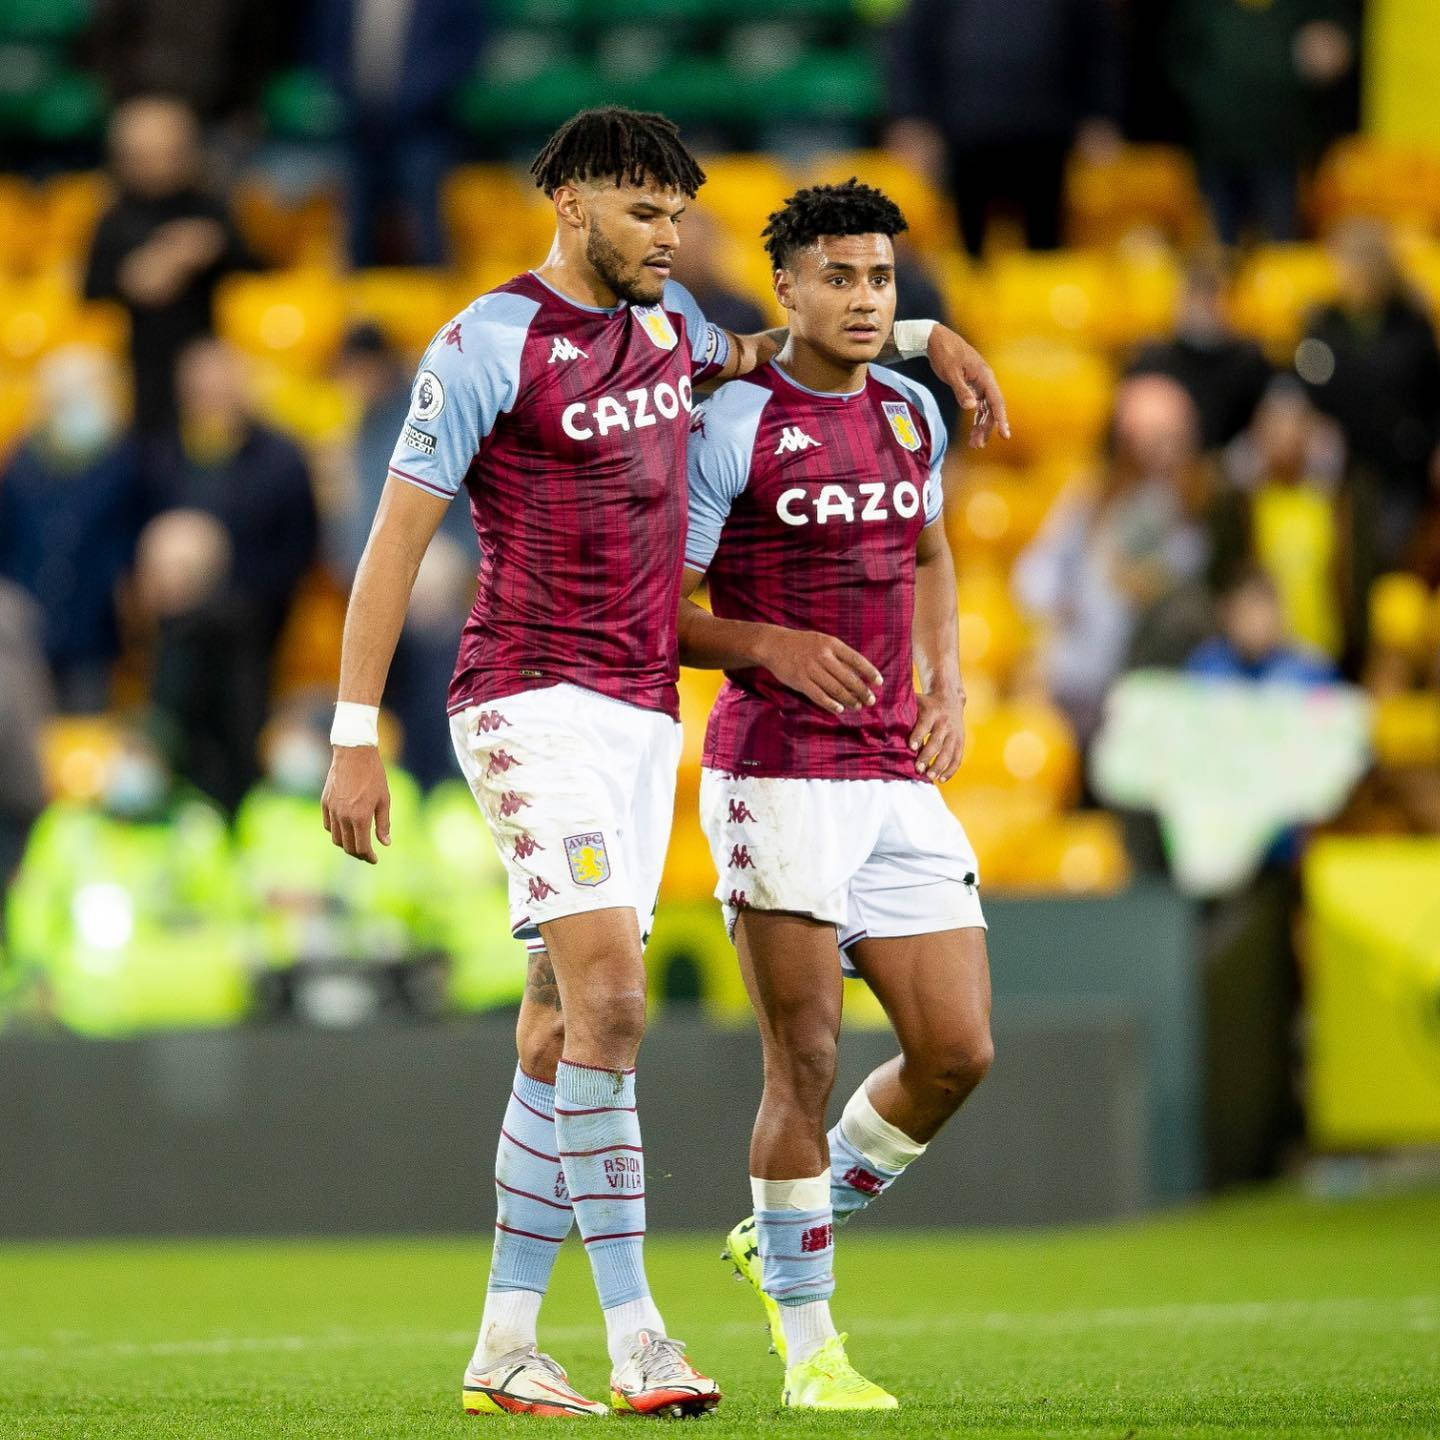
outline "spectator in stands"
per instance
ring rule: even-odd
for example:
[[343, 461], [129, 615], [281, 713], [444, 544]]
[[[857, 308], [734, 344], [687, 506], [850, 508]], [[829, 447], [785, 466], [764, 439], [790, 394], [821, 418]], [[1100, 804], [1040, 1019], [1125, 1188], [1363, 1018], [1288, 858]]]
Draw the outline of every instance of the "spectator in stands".
[[1173, 337], [1144, 344], [1131, 365], [1130, 374], [1158, 373], [1172, 376], [1187, 388], [1199, 412], [1202, 449], [1218, 450], [1232, 441], [1249, 424], [1272, 373], [1261, 349], [1254, 341], [1237, 334], [1230, 325], [1224, 308], [1225, 274], [1218, 256], [1202, 255], [1188, 265]]
[[1322, 115], [1328, 98], [1353, 70], [1356, 45], [1344, 21], [1356, 7], [1346, 0], [1178, 0], [1171, 18], [1170, 49], [1173, 80], [1189, 111], [1192, 143], [1219, 237], [1229, 246], [1253, 227], [1272, 240], [1294, 239], [1297, 231], [1297, 183], [1301, 165], [1321, 141]]
[[1305, 685], [1332, 683], [1337, 677], [1333, 663], [1325, 655], [1298, 642], [1288, 629], [1280, 592], [1268, 571], [1256, 563], [1238, 569], [1217, 599], [1218, 632], [1194, 651], [1185, 668], [1192, 673], [1219, 679], [1274, 681]]
[[750, 334], [765, 328], [765, 314], [752, 299], [738, 292], [726, 282], [723, 262], [724, 232], [704, 209], [700, 207], [690, 209], [684, 218], [682, 242], [675, 253], [673, 277], [694, 295], [707, 319], [736, 334]]
[[231, 583], [234, 573], [232, 549], [223, 524], [212, 515], [196, 509], [170, 509], [153, 519], [140, 536], [134, 582], [134, 614], [138, 631], [149, 642], [152, 657], [149, 701], [154, 735], [177, 774], [227, 809], [235, 808], [256, 776], [256, 744], [267, 710], [269, 657]]
[[893, 31], [890, 70], [890, 147], [937, 183], [945, 180], [957, 204], [964, 241], [971, 255], [980, 256], [991, 204], [1009, 204], [1020, 210], [1030, 248], [1053, 249], [1061, 243], [1064, 167], [1072, 145], [1101, 156], [1117, 145], [1122, 65], [1117, 26], [1109, 0], [1007, 0], [1002, 13], [983, 0], [912, 0]]
[[62, 711], [103, 711], [110, 699], [110, 669], [119, 651], [115, 590], [129, 568], [142, 518], [143, 495], [137, 449], [126, 430], [121, 378], [113, 361], [101, 350], [76, 345], [52, 352], [37, 369], [38, 424], [0, 475], [0, 574], [24, 586], [39, 604], [43, 620], [43, 644]]
[[[484, 7], [472, 0], [317, 0], [309, 8], [308, 56], [347, 104], [348, 115], [349, 212], [352, 262], [359, 267], [383, 258], [422, 264], [441, 264], [446, 250], [437, 206], [441, 181], [458, 158], [449, 108], [455, 90], [476, 65], [485, 37]], [[376, 225], [391, 204], [397, 209], [402, 235], [387, 255], [377, 242]]]
[[164, 434], [175, 421], [174, 373], [177, 356], [188, 342], [211, 331], [213, 295], [224, 274], [255, 265], [223, 202], [205, 194], [201, 184], [203, 161], [198, 125], [193, 112], [181, 102], [155, 95], [126, 101], [113, 113], [110, 129], [111, 162], [119, 192], [113, 206], [101, 217], [92, 245], [84, 287], [86, 299], [117, 300], [130, 312], [136, 429], [146, 438]]
[[293, 18], [287, 8], [262, 0], [98, 0], [92, 29], [94, 57], [113, 104], [143, 94], [165, 94], [181, 99], [207, 122], [222, 122], [256, 108], [265, 82], [282, 58]]
[[1259, 407], [1250, 429], [1232, 446], [1226, 458], [1230, 489], [1216, 510], [1229, 510], [1233, 519], [1223, 528], [1231, 537], [1230, 554], [1218, 558], [1217, 572], [1227, 581], [1252, 563], [1259, 565], [1275, 587], [1288, 634], [1307, 647], [1334, 660], [1341, 654], [1343, 634], [1341, 606], [1340, 539], [1335, 492], [1344, 451], [1333, 426], [1314, 411], [1303, 388], [1291, 378], [1274, 383]]
[[260, 423], [251, 409], [241, 357], [224, 341], [198, 340], [185, 350], [177, 367], [178, 427], [169, 441], [156, 446], [148, 462], [147, 485], [152, 514], [174, 508], [199, 509], [216, 517], [224, 529], [233, 559], [230, 586], [232, 598], [246, 613], [268, 654], [273, 650], [301, 580], [316, 558], [318, 522], [307, 465], [302, 452], [292, 440]]
[[44, 808], [46, 798], [39, 753], [41, 729], [51, 704], [40, 639], [42, 616], [33, 601], [20, 587], [0, 581], [0, 938], [3, 938], [4, 895], [23, 854], [29, 829]]
[[1339, 298], [1311, 316], [1295, 365], [1319, 409], [1338, 420], [1350, 450], [1349, 490], [1356, 597], [1362, 599], [1374, 574], [1401, 565], [1440, 471], [1440, 351], [1426, 307], [1409, 291], [1382, 226], [1371, 220], [1350, 220], [1337, 229], [1330, 242], [1339, 278]]
[[1105, 692], [1124, 663], [1140, 618], [1176, 588], [1202, 574], [1208, 552], [1204, 529], [1193, 514], [1194, 473], [1198, 457], [1198, 421], [1194, 405], [1180, 383], [1163, 376], [1142, 376], [1125, 381], [1117, 393], [1108, 460], [1097, 485], [1061, 496], [1035, 540], [1019, 558], [1012, 579], [1020, 604], [1045, 623], [1049, 634], [1041, 660], [1050, 690], [1084, 741], [1094, 732]]

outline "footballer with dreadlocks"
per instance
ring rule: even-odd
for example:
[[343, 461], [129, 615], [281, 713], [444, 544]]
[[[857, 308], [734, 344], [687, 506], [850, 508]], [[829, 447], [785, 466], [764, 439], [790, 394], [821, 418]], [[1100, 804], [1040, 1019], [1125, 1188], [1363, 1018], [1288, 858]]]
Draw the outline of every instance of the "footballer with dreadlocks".
[[[713, 615], [685, 599], [678, 622], [682, 663], [727, 671], [704, 741], [700, 812], [720, 878], [717, 889], [763, 1037], [765, 1085], [749, 1153], [753, 1214], [729, 1234], [727, 1254], [763, 1300], [785, 1372], [783, 1404], [813, 1409], [892, 1409], [897, 1400], [854, 1370], [831, 1320], [833, 1227], [878, 1199], [918, 1156], [984, 1075], [991, 1060], [989, 971], [975, 853], [937, 788], [961, 764], [964, 696], [959, 668], [954, 571], [941, 516], [946, 432], [930, 391], [875, 362], [890, 332], [896, 303], [893, 237], [906, 227], [899, 208], [881, 192], [855, 181], [797, 191], [765, 229], [777, 297], [791, 319], [787, 344], [770, 362], [716, 390], [691, 436], [685, 595], [707, 578]], [[835, 1073], [843, 972], [865, 979], [892, 1021], [902, 1052], [866, 1078], [827, 1137], [824, 1122]]]
[[[512, 928], [532, 955], [517, 1031], [519, 1059], [496, 1158], [497, 1223], [482, 1326], [462, 1387], [466, 1411], [564, 1415], [704, 1413], [720, 1392], [666, 1332], [644, 1273], [645, 1177], [633, 1068], [646, 1017], [643, 956], [668, 840], [679, 751], [676, 626], [686, 521], [686, 449], [696, 383], [746, 374], [774, 355], [783, 336], [734, 336], [708, 324], [691, 296], [669, 278], [682, 213], [705, 176], [666, 118], [611, 108], [579, 113], [548, 142], [531, 171], [554, 205], [557, 234], [545, 263], [481, 296], [436, 334], [422, 360], [347, 612], [324, 820], [335, 844], [370, 864], [390, 837], [388, 788], [376, 743], [377, 710], [417, 569], [448, 502], [464, 486], [480, 545], [477, 595], [462, 636], [448, 704], [457, 754], [508, 871]], [[610, 1407], [586, 1399], [537, 1343], [537, 1317], [556, 1254], [574, 1222], [584, 1241], [604, 1314], [612, 1369]], [[975, 412], [975, 435], [1003, 425], [1003, 409], [987, 366], [953, 331], [917, 321], [922, 333], [896, 349], [922, 354]]]

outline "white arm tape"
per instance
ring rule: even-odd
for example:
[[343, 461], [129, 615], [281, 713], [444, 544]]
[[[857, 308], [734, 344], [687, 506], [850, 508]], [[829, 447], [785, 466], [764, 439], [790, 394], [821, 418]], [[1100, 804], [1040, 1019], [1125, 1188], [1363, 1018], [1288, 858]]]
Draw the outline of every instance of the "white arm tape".
[[904, 361], [924, 356], [928, 351], [929, 339], [937, 324], [932, 318], [920, 320], [903, 320], [893, 323], [892, 337], [897, 350]]
[[379, 707], [341, 701], [336, 704], [330, 739], [333, 746], [350, 747], [378, 747], [378, 729]]

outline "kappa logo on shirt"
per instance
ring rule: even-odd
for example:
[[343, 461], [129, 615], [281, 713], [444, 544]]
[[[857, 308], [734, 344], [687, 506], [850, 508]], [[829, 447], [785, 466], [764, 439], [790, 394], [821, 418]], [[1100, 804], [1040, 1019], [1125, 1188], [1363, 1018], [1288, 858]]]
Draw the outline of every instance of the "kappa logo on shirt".
[[547, 363], [554, 364], [560, 361], [571, 361], [581, 358], [589, 358], [587, 354], [566, 337], [556, 337], [553, 342], [551, 354]]
[[821, 443], [796, 426], [788, 426], [783, 429], [781, 438], [775, 452], [776, 455], [799, 452], [812, 447], [818, 448]]

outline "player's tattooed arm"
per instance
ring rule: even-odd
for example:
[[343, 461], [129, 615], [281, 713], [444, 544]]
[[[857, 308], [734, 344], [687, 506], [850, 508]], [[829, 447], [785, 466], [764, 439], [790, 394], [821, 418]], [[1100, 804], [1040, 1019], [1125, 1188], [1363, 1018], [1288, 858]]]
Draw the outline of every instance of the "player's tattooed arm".
[[912, 626], [913, 655], [920, 683], [917, 695], [917, 718], [908, 741], [915, 755], [917, 772], [939, 782], [947, 781], [960, 768], [965, 742], [964, 717], [965, 695], [959, 663], [957, 605], [953, 562], [941, 517], [924, 527], [917, 542], [914, 614]]
[[[972, 415], [969, 443], [972, 448], [983, 448], [995, 432], [1008, 439], [1011, 433], [1003, 394], [992, 369], [977, 349], [951, 328], [935, 321], [929, 335], [926, 356], [935, 375], [953, 391], [961, 408]], [[730, 359], [716, 378], [719, 382], [744, 375], [773, 359], [783, 349], [790, 333], [786, 327], [743, 336], [730, 334]], [[877, 358], [877, 363], [890, 364], [905, 359], [891, 335]]]
[[830, 714], [865, 708], [876, 703], [875, 690], [883, 683], [880, 673], [866, 658], [835, 637], [818, 632], [789, 629], [785, 627], [717, 618], [691, 598], [704, 579], [701, 572], [686, 568], [677, 624], [681, 662], [693, 668], [712, 669], [762, 668]]
[[[445, 513], [446, 502], [392, 476], [387, 481], [350, 596], [343, 632], [339, 700], [378, 707], [420, 563]], [[383, 765], [377, 747], [364, 745], [336, 746], [322, 797], [322, 821], [336, 846], [366, 863], [377, 864], [371, 828], [382, 845], [390, 844], [390, 799]]]

